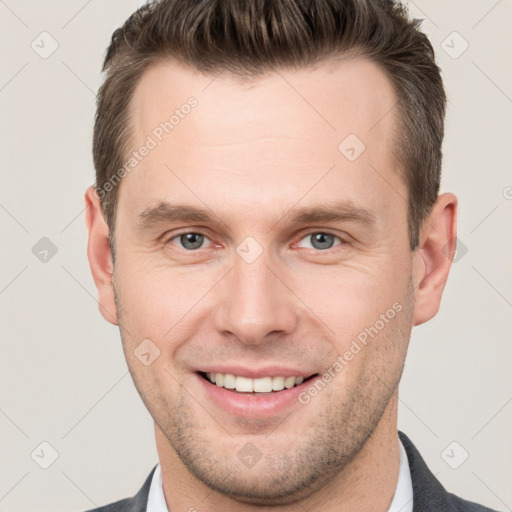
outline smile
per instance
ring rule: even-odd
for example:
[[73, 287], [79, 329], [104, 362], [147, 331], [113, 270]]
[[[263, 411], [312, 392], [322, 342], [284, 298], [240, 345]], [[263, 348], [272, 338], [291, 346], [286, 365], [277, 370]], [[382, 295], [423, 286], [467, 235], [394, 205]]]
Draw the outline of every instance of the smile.
[[255, 379], [232, 374], [216, 373], [207, 372], [202, 374], [204, 378], [208, 379], [211, 383], [223, 388], [241, 393], [270, 393], [292, 388], [301, 384], [308, 379], [303, 376], [287, 376], [289, 377], [280, 376], [256, 378]]

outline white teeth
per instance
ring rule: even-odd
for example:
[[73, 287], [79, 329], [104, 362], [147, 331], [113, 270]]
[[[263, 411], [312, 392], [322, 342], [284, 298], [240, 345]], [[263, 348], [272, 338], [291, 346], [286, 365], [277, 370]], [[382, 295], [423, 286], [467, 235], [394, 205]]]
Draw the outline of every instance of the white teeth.
[[295, 377], [286, 377], [284, 381], [284, 387], [288, 389], [293, 387], [295, 383]]
[[254, 392], [271, 392], [272, 390], [272, 378], [270, 377], [265, 377], [263, 378], [254, 379], [253, 382], [253, 386]]
[[236, 386], [235, 384], [236, 391], [241, 392], [253, 392], [253, 379], [237, 376], [236, 379]]
[[235, 389], [236, 385], [236, 379], [234, 375], [232, 374], [224, 374], [224, 387], [227, 389]]
[[272, 380], [272, 390], [277, 391], [283, 390], [284, 388], [284, 384], [285, 378], [283, 377], [273, 377]]
[[219, 387], [222, 387], [240, 392], [251, 393], [251, 392], [262, 393], [269, 393], [273, 391], [280, 391], [284, 389], [290, 389], [296, 385], [300, 385], [304, 380], [303, 376], [296, 377], [292, 376], [288, 377], [279, 376], [273, 377], [266, 377], [254, 379], [240, 376], [236, 376], [232, 374], [212, 373], [206, 373], [208, 380]]

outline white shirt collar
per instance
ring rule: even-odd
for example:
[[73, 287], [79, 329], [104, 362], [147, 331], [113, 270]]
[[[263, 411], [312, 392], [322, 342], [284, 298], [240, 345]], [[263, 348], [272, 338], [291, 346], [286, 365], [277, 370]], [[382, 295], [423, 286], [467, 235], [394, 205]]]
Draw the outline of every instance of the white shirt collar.
[[[392, 502], [388, 512], [413, 512], [413, 491], [410, 470], [407, 455], [401, 442], [399, 440], [400, 458], [400, 464], [398, 481]], [[148, 497], [146, 512], [169, 512], [164, 497], [160, 464], [158, 464], [153, 475]]]
[[[388, 512], [413, 512], [413, 490], [410, 469], [407, 455], [404, 447], [401, 441], [399, 439], [400, 461], [399, 476], [394, 496]], [[161, 509], [165, 512], [168, 512], [167, 509]]]
[[160, 464], [158, 464], [153, 475], [149, 492], [147, 505], [146, 512], [169, 512], [165, 500], [163, 490], [161, 470]]

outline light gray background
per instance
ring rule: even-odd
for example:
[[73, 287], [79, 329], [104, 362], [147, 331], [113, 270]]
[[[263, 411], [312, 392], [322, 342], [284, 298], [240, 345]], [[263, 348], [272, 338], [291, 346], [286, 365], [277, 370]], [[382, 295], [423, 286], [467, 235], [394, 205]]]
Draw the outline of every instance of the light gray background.
[[[0, 361], [0, 511], [79, 511], [136, 493], [157, 460], [151, 417], [144, 407], [127, 372], [118, 330], [100, 317], [86, 253], [83, 191], [94, 181], [91, 146], [95, 93], [101, 82], [100, 67], [111, 34], [141, 2], [137, 0], [0, 0], [2, 65], [0, 71], [1, 178], [0, 199], [1, 244], [0, 303], [2, 351]], [[512, 388], [510, 335], [512, 324], [512, 176], [510, 171], [512, 160], [512, 31], [512, 2], [508, 0], [408, 1], [413, 16], [425, 19], [423, 26], [436, 49], [449, 96], [443, 188], [455, 192], [460, 200], [459, 237], [467, 252], [460, 251], [446, 288], [440, 313], [431, 322], [415, 329], [401, 388], [399, 427], [413, 439], [434, 473], [450, 491], [501, 510], [512, 510]], [[40, 43], [42, 31], [48, 31], [60, 47], [45, 60], [30, 47], [33, 40]], [[32, 253], [32, 247], [44, 236], [56, 245], [58, 252], [44, 264]], [[59, 455], [47, 470], [36, 464], [50, 461], [51, 449], [39, 446], [45, 440]], [[470, 456], [457, 470], [449, 467], [462, 461], [465, 449]], [[463, 54], [464, 41], [454, 31], [470, 45]]]

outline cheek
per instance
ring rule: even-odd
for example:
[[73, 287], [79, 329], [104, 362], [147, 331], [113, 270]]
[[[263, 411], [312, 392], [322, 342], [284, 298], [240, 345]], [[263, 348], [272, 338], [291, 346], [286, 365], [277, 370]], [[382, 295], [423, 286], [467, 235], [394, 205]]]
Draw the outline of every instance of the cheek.
[[402, 265], [400, 273], [383, 264], [370, 267], [325, 267], [309, 272], [303, 272], [299, 278], [295, 277], [290, 286], [302, 300], [308, 309], [316, 315], [329, 329], [337, 341], [337, 350], [341, 350], [362, 332], [376, 323], [380, 326], [381, 315], [386, 316], [386, 320], [396, 315], [397, 303], [402, 307], [406, 296], [408, 278]]
[[211, 286], [210, 281], [215, 278], [209, 273], [192, 269], [182, 270], [156, 265], [150, 267], [127, 261], [117, 272], [117, 287], [121, 308], [120, 318], [125, 328], [139, 337], [161, 340], [170, 340], [175, 337], [175, 333], [182, 330], [207, 291]]

